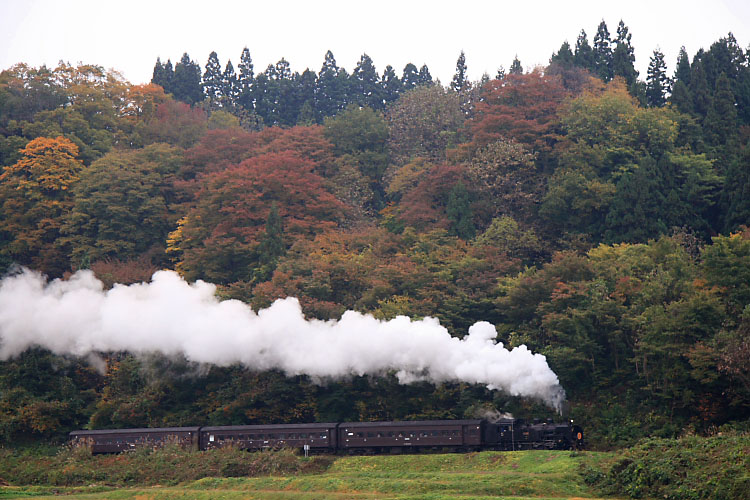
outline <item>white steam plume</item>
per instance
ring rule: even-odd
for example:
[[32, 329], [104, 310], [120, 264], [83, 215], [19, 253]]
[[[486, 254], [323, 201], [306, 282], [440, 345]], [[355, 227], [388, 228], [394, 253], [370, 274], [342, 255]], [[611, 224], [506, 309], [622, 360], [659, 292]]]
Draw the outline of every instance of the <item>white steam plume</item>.
[[107, 292], [91, 271], [80, 271], [66, 281], [56, 280], [48, 283], [41, 274], [25, 270], [0, 281], [0, 359], [8, 359], [37, 344], [58, 354], [88, 355], [93, 352], [120, 351], [182, 355], [190, 361], [220, 365], [239, 363], [258, 370], [277, 368], [289, 375], [305, 374], [315, 378], [341, 377], [349, 375], [380, 374], [393, 369], [402, 383], [420, 380], [478, 383], [515, 395], [537, 398], [558, 409], [566, 397], [557, 377], [548, 366], [544, 356], [532, 353], [523, 345], [509, 351], [495, 341], [495, 327], [486, 322], [476, 322], [462, 340], [455, 338], [432, 317], [414, 321], [402, 316], [389, 321], [378, 320], [369, 315], [348, 311], [337, 321], [306, 320], [295, 298], [278, 300], [270, 307], [256, 313], [244, 303], [234, 300], [219, 301], [215, 296], [215, 286], [201, 281], [189, 285], [173, 271], [158, 271], [149, 283], [116, 286]]

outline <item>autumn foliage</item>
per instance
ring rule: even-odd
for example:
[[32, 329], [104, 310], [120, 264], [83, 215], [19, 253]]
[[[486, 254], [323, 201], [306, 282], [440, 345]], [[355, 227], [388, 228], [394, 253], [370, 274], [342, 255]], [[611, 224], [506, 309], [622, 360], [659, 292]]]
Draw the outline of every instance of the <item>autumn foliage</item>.
[[[367, 57], [352, 75], [338, 67], [330, 51], [320, 73], [293, 74], [285, 59], [253, 77], [248, 53], [243, 55], [241, 75], [218, 75], [211, 98], [204, 99], [200, 68], [185, 54], [176, 67], [159, 62], [153, 84], [132, 85], [116, 73], [93, 65], [32, 68], [22, 63], [0, 73], [0, 269], [28, 266], [56, 279], [88, 267], [106, 284], [146, 281], [155, 270], [171, 267], [188, 280], [211, 280], [221, 297], [242, 300], [257, 310], [282, 297], [297, 296], [307, 317], [329, 320], [351, 308], [381, 318], [434, 316], [457, 338], [478, 320], [494, 324], [498, 342], [543, 353], [568, 393], [573, 418], [586, 423], [592, 443], [608, 447], [630, 443], [644, 436], [716, 431], [721, 425], [745, 426], [750, 404], [747, 364], [750, 284], [750, 174], [750, 64], [732, 36], [722, 39], [676, 71], [673, 94], [662, 99], [625, 69], [610, 68], [587, 52], [583, 36], [575, 54], [563, 46], [550, 66], [524, 73], [520, 61], [509, 74], [475, 83], [465, 79], [465, 56], [456, 91], [433, 82], [428, 70], [408, 65], [401, 79], [391, 67], [381, 80]], [[399, 385], [393, 373], [326, 383], [238, 367], [196, 367], [184, 360], [106, 352], [82, 361], [35, 349], [0, 363], [0, 436], [61, 435], [70, 428], [473, 417], [487, 405], [526, 418], [550, 416], [536, 403], [471, 384]]]

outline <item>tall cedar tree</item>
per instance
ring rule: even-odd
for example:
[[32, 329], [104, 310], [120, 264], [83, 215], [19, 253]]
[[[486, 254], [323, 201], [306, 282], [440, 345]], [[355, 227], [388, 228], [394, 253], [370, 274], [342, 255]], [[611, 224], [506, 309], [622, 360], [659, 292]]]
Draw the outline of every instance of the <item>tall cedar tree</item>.
[[466, 58], [463, 50], [462, 49], [456, 64], [456, 70], [451, 83], [452, 90], [459, 93], [466, 91], [469, 87], [469, 82], [467, 72]]
[[219, 102], [222, 96], [222, 72], [220, 63], [216, 52], [212, 51], [209, 55], [209, 57], [205, 66], [205, 71], [203, 75], [203, 87], [204, 93], [208, 99], [215, 102]]
[[356, 66], [352, 74], [353, 86], [353, 93], [352, 100], [361, 106], [365, 106], [377, 110], [383, 110], [384, 106], [383, 104], [382, 87], [376, 70], [372, 60], [367, 54], [363, 54]]
[[581, 30], [576, 42], [574, 58], [575, 65], [588, 70], [595, 73], [596, 63], [594, 53], [592, 48], [589, 42], [585, 31]]
[[516, 55], [513, 60], [509, 69], [508, 74], [513, 75], [523, 75], [523, 67], [517, 55]]
[[669, 90], [669, 79], [666, 73], [666, 64], [664, 60], [664, 55], [657, 47], [654, 51], [649, 64], [647, 74], [646, 92], [647, 102], [650, 107], [661, 107], [665, 105], [666, 101], [666, 95]]
[[402, 84], [395, 71], [391, 65], [387, 65], [381, 78], [383, 94], [383, 98], [386, 106], [398, 99], [402, 92]]
[[254, 67], [249, 49], [245, 47], [242, 52], [238, 69], [239, 74], [237, 80], [238, 103], [243, 109], [250, 111], [254, 109], [252, 96], [254, 76]]
[[163, 65], [158, 57], [154, 68], [151, 83], [159, 85], [169, 94], [172, 86], [172, 80], [174, 76], [174, 73], [170, 59]]
[[172, 93], [176, 99], [191, 105], [201, 102], [204, 98], [201, 82], [201, 73], [200, 66], [196, 63], [192, 61], [187, 53], [185, 53], [175, 67], [173, 80]]
[[736, 104], [729, 79], [725, 73], [722, 73], [716, 81], [716, 86], [712, 100], [704, 122], [704, 133], [710, 144], [715, 146], [726, 145], [727, 141], [737, 133], [738, 125]]
[[239, 93], [237, 77], [231, 61], [229, 59], [222, 75], [221, 84], [221, 103], [223, 107], [234, 108], [238, 103]]
[[419, 85], [431, 85], [433, 82], [433, 80], [429, 70], [426, 64], [423, 64], [420, 68], [418, 78]]
[[634, 49], [631, 43], [632, 36], [622, 20], [620, 20], [617, 30], [617, 38], [615, 42], [615, 48], [612, 54], [612, 75], [619, 76], [624, 78], [629, 89], [632, 89], [638, 76], [638, 72], [634, 66], [635, 60]]
[[606, 24], [603, 19], [598, 27], [593, 43], [593, 50], [595, 66], [595, 72], [603, 81], [608, 82], [614, 77], [613, 68], [613, 64], [612, 41]]
[[706, 117], [710, 106], [711, 96], [704, 66], [700, 60], [694, 60], [692, 67], [690, 85], [689, 89], [693, 102], [693, 112], [701, 117]]
[[689, 114], [693, 113], [693, 103], [692, 96], [689, 89], [691, 80], [691, 68], [687, 52], [684, 46], [682, 46], [679, 53], [673, 78], [671, 88], [671, 94], [669, 98], [670, 104], [676, 109], [682, 113]]
[[563, 43], [558, 51], [551, 56], [550, 60], [550, 64], [556, 64], [566, 68], [572, 66], [574, 63], [574, 56], [569, 44], [566, 39]]
[[411, 63], [407, 63], [403, 70], [401, 79], [404, 91], [410, 90], [416, 87], [420, 83], [419, 78], [419, 73], [416, 66]]
[[316, 109], [321, 119], [327, 116], [332, 116], [345, 107], [346, 103], [346, 74], [344, 70], [338, 67], [333, 53], [330, 50], [326, 52], [324, 62], [318, 74], [316, 93]]

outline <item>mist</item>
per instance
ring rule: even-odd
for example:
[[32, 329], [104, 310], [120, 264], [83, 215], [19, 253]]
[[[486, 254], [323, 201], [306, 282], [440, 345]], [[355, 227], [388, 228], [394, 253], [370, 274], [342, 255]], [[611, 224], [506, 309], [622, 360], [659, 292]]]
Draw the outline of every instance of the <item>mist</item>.
[[346, 311], [339, 320], [323, 321], [305, 318], [297, 298], [279, 299], [268, 308], [255, 312], [241, 301], [217, 299], [214, 285], [201, 281], [189, 284], [173, 271], [158, 271], [149, 283], [117, 285], [107, 291], [91, 271], [79, 271], [67, 280], [48, 281], [39, 273], [25, 269], [0, 281], [0, 359], [5, 360], [37, 345], [60, 355], [90, 356], [96, 353], [112, 351], [128, 351], [135, 354], [159, 353], [168, 356], [184, 356], [188, 361], [225, 366], [238, 363], [255, 370], [279, 369], [288, 375], [308, 375], [314, 380], [395, 372], [401, 384], [419, 381], [477, 383], [512, 395], [538, 399], [559, 411], [565, 398], [565, 393], [543, 355], [533, 353], [523, 345], [509, 350], [495, 340], [497, 334], [493, 325], [481, 321], [474, 324], [463, 339], [454, 338], [434, 317], [415, 320], [402, 316], [386, 321], [353, 311]]

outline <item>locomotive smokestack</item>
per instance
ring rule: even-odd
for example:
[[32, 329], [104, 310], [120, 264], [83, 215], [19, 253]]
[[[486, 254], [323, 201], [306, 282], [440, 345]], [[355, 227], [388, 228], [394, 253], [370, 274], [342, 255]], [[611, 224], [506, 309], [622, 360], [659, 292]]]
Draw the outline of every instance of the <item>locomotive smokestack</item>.
[[56, 353], [84, 356], [97, 352], [124, 351], [184, 356], [191, 361], [221, 365], [240, 363], [257, 370], [277, 368], [289, 375], [305, 374], [318, 379], [351, 375], [378, 374], [394, 370], [402, 384], [424, 379], [433, 382], [458, 381], [482, 384], [515, 395], [540, 399], [559, 411], [565, 398], [563, 390], [543, 355], [531, 353], [524, 345], [508, 350], [496, 341], [495, 327], [485, 321], [474, 324], [464, 339], [455, 338], [432, 317], [414, 321], [404, 316], [385, 322], [350, 310], [337, 321], [306, 320], [295, 298], [279, 299], [270, 307], [256, 313], [244, 303], [234, 300], [219, 301], [215, 295], [215, 286], [201, 281], [189, 285], [173, 271], [156, 272], [149, 284], [117, 285], [107, 292], [91, 271], [80, 271], [66, 281], [56, 280], [48, 283], [41, 274], [26, 270], [0, 282], [0, 359], [8, 359], [37, 344]]

